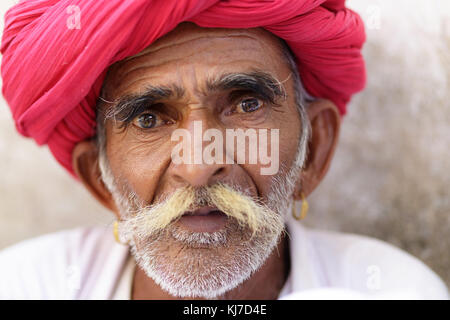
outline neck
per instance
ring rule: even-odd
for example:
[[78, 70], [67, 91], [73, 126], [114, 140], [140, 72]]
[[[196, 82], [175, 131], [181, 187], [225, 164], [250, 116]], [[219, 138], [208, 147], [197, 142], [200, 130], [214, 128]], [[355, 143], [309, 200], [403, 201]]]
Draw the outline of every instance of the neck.
[[[278, 244], [267, 259], [263, 266], [255, 272], [252, 276], [237, 287], [218, 297], [218, 299], [231, 300], [235, 299], [237, 300], [252, 299], [256, 300], [277, 299], [278, 296], [285, 283], [290, 270], [290, 262], [289, 245], [287, 237], [283, 234]], [[132, 295], [132, 300], [145, 299], [165, 299], [169, 300], [174, 299], [181, 299], [170, 295], [164, 291], [150, 278], [146, 274], [138, 265], [135, 269], [133, 284]]]

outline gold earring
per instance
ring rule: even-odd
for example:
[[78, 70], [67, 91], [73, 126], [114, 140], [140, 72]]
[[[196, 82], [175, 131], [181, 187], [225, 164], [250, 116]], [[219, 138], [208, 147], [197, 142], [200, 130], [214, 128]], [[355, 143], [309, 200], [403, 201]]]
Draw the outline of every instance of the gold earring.
[[292, 213], [293, 217], [297, 220], [301, 220], [305, 218], [307, 214], [309, 207], [309, 205], [302, 191], [301, 196], [301, 200], [302, 202], [300, 215], [297, 215], [296, 212], [295, 206], [295, 202], [293, 203], [292, 208]]
[[115, 220], [113, 224], [113, 233], [115, 241], [120, 244], [124, 244], [120, 241], [119, 235], [119, 231], [118, 230], [119, 224], [117, 220]]

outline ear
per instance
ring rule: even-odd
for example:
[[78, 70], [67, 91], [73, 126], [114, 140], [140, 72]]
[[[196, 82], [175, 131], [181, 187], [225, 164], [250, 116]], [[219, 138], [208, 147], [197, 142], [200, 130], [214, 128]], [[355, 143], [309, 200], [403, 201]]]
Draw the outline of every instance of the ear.
[[335, 104], [328, 100], [317, 100], [308, 105], [306, 109], [311, 125], [311, 136], [309, 141], [307, 158], [303, 169], [300, 175], [294, 194], [294, 200], [301, 200], [301, 192], [306, 197], [318, 186], [328, 171], [338, 140], [340, 129], [341, 117], [338, 109]]
[[115, 203], [111, 194], [104, 184], [101, 175], [98, 163], [98, 151], [94, 141], [89, 140], [78, 143], [74, 148], [72, 155], [72, 166], [76, 175], [90, 193], [104, 206], [117, 214], [117, 209]]

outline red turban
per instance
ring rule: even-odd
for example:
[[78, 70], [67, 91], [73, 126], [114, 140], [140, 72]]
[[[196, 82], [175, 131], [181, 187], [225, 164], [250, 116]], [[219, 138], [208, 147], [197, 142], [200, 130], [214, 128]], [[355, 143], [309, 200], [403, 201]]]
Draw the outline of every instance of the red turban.
[[[352, 94], [362, 89], [365, 83], [365, 68], [361, 48], [365, 40], [363, 22], [356, 13], [345, 7], [345, 0], [230, 0], [226, 1], [210, 0], [132, 0], [24, 0], [7, 11], [1, 49], [3, 56], [1, 70], [3, 81], [3, 94], [11, 109], [18, 131], [25, 136], [32, 137], [40, 145], [47, 144], [57, 160], [73, 174], [71, 154], [75, 144], [95, 135], [95, 106], [108, 67], [115, 62], [138, 53], [184, 21], [190, 21], [202, 27], [243, 28], [262, 27], [286, 41], [296, 56], [300, 75], [305, 88], [312, 96], [329, 99], [337, 105], [342, 114]], [[71, 15], [76, 14], [79, 8], [80, 26], [70, 24]]]

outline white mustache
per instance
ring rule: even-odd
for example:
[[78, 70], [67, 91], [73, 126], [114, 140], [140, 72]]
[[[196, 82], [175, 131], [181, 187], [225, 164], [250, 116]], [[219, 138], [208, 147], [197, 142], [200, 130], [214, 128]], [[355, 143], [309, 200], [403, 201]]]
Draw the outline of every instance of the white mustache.
[[228, 216], [234, 218], [241, 227], [250, 229], [253, 236], [259, 232], [280, 232], [284, 227], [284, 222], [281, 216], [259, 200], [251, 197], [240, 192], [227, 185], [218, 182], [217, 184], [200, 188], [186, 187], [178, 189], [173, 193], [162, 201], [156, 204], [140, 208], [132, 213], [126, 218], [119, 223], [119, 231], [124, 234], [143, 240], [148, 237], [162, 231], [171, 224], [176, 222], [180, 217], [188, 211], [192, 211], [202, 206], [213, 206]]

